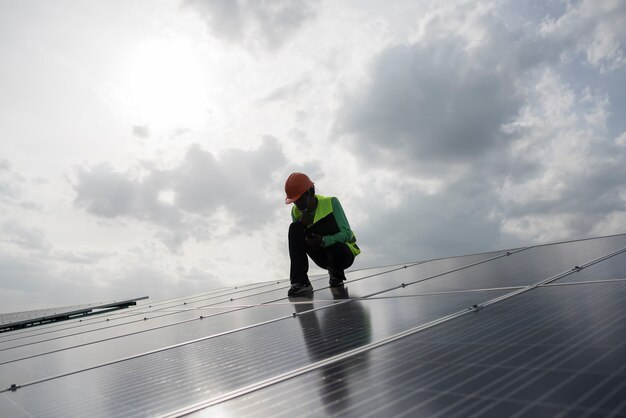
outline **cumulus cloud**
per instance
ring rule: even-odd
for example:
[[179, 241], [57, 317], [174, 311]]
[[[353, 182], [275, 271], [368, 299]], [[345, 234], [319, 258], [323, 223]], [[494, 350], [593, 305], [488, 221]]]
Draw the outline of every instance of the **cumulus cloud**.
[[47, 266], [45, 262], [35, 257], [26, 257], [15, 255], [2, 251], [0, 254], [0, 270], [2, 273], [0, 276], [0, 288], [5, 289], [17, 289], [28, 292], [36, 292], [43, 286], [49, 285], [45, 279], [48, 275]]
[[43, 229], [35, 227], [29, 227], [16, 220], [7, 220], [2, 225], [2, 230], [6, 241], [15, 244], [24, 249], [29, 249], [47, 251], [51, 248], [51, 244], [46, 237], [46, 233]]
[[[460, 180], [447, 188], [445, 193], [428, 194], [421, 191], [407, 187], [402, 190], [403, 194], [400, 203], [391, 207], [384, 204], [383, 199], [364, 202], [353, 207], [367, 207], [370, 216], [366, 222], [360, 222], [355, 228], [358, 240], [363, 249], [368, 265], [380, 265], [416, 261], [436, 257], [465, 254], [498, 249], [501, 242], [500, 219], [493, 214], [493, 191], [484, 187], [484, 183], [476, 181], [476, 177], [465, 180]], [[385, 190], [373, 190], [374, 193], [384, 196]], [[513, 245], [512, 239], [508, 244]]]
[[[407, 171], [423, 174], [446, 166], [470, 162], [483, 155], [506, 146], [511, 139], [500, 128], [515, 118], [523, 102], [516, 89], [519, 61], [509, 58], [511, 48], [527, 51], [527, 43], [515, 44], [515, 36], [503, 29], [491, 12], [478, 8], [471, 10], [450, 10], [452, 20], [473, 15], [474, 25], [484, 32], [477, 36], [473, 27], [461, 24], [451, 29], [449, 16], [427, 16], [421, 24], [420, 34], [414, 42], [389, 47], [380, 53], [373, 62], [368, 85], [347, 98], [338, 118], [336, 126], [337, 131], [351, 138], [350, 147], [371, 163], [391, 167], [403, 166]], [[512, 44], [503, 45], [500, 36], [508, 37]]]
[[271, 49], [279, 48], [283, 44], [296, 32], [303, 23], [315, 16], [315, 7], [318, 1], [306, 0], [272, 0], [264, 1], [242, 0], [186, 0], [184, 4], [198, 12], [214, 35], [229, 41], [254, 45], [258, 43]]
[[225, 286], [225, 283], [212, 274], [193, 267], [189, 268], [182, 266], [173, 270], [167, 267], [168, 262], [164, 257], [148, 259], [146, 254], [127, 252], [107, 254], [108, 260], [101, 254], [77, 254], [78, 260], [68, 252], [59, 253], [58, 257], [53, 254], [49, 257], [34, 257], [31, 253], [12, 254], [8, 251], [0, 251], [0, 312], [14, 312], [53, 306], [59, 306], [116, 300], [145, 296], [149, 296], [151, 300], [160, 300], [190, 295]]
[[21, 194], [21, 190], [25, 182], [25, 178], [13, 170], [10, 161], [6, 159], [0, 159], [0, 198], [4, 201], [17, 199]]
[[210, 236], [225, 223], [231, 225], [230, 232], [253, 231], [274, 218], [276, 192], [280, 187], [276, 174], [284, 169], [286, 161], [277, 140], [267, 136], [257, 150], [226, 149], [219, 157], [197, 145], [190, 146], [181, 161], [172, 168], [163, 169], [146, 164], [141, 176], [128, 172], [115, 171], [111, 165], [105, 163], [78, 170], [77, 176], [75, 205], [94, 215], [104, 218], [126, 218], [147, 221], [162, 228], [159, 235], [170, 247], [175, 248], [190, 237], [205, 239]]
[[145, 125], [136, 125], [132, 127], [132, 131], [133, 135], [137, 137], [142, 139], [147, 138], [150, 136], [150, 131], [149, 126]]
[[[410, 42], [388, 47], [374, 58], [367, 83], [354, 93], [346, 95], [335, 125], [347, 148], [353, 152], [362, 167], [394, 173], [389, 181], [380, 181], [373, 189], [383, 198], [396, 200], [392, 205], [368, 204], [368, 221], [363, 223], [359, 237], [372, 245], [373, 252], [388, 255], [391, 247], [395, 253], [390, 256], [397, 261], [486, 249], [495, 249], [498, 245], [515, 246], [523, 242], [543, 242], [589, 235], [618, 217], [625, 206], [626, 163], [617, 140], [608, 135], [607, 122], [611, 101], [608, 92], [568, 83], [559, 73], [565, 70], [558, 57], [582, 45], [591, 45], [583, 37], [565, 42], [556, 34], [575, 36], [563, 27], [596, 28], [603, 25], [601, 17], [610, 12], [623, 14], [611, 1], [601, 7], [602, 13], [590, 13], [585, 2], [569, 7], [552, 23], [544, 20], [538, 35], [528, 28], [505, 24], [495, 3], [476, 2], [458, 7], [439, 8], [423, 18]], [[606, 71], [608, 60], [593, 60], [587, 54], [585, 60], [597, 64], [598, 71]], [[615, 67], [619, 53], [604, 54]], [[410, 256], [406, 251], [415, 247], [421, 255]], [[613, 27], [611, 39], [619, 39]], [[609, 22], [621, 21], [619, 17], [612, 17]]]
[[59, 250], [55, 250], [49, 255], [49, 259], [66, 263], [84, 265], [94, 265], [103, 260], [114, 255], [110, 252], [87, 250], [79, 251]]
[[292, 101], [295, 98], [300, 96], [309, 89], [311, 88], [311, 80], [308, 78], [303, 78], [276, 89], [256, 102], [260, 105], [264, 105], [276, 102]]
[[623, 1], [607, 0], [600, 1], [592, 0], [584, 0], [576, 2], [567, 2], [567, 9], [565, 13], [557, 18], [546, 19], [541, 26], [541, 34], [552, 41], [561, 43], [563, 58], [567, 60], [578, 54], [582, 54], [589, 63], [603, 72], [615, 70], [622, 67], [626, 64], [626, 57], [624, 47], [626, 40], [626, 5]]
[[350, 105], [341, 127], [356, 137], [354, 148], [360, 150], [366, 158], [393, 166], [399, 162], [412, 165], [417, 171], [429, 162], [446, 163], [471, 159], [496, 146], [507, 138], [499, 132], [502, 124], [510, 122], [518, 111], [519, 103], [508, 80], [497, 73], [479, 68], [462, 70], [463, 62], [469, 63], [461, 50], [456, 57], [453, 50], [459, 48], [453, 44], [440, 44], [435, 48], [448, 51], [444, 57], [435, 50], [417, 45], [395, 47], [384, 52], [379, 58], [373, 71], [374, 82], [367, 91], [367, 96]]
[[47, 180], [40, 178], [28, 178], [16, 171], [10, 161], [6, 159], [0, 159], [0, 204], [4, 204], [8, 207], [15, 207], [21, 210], [27, 210], [42, 211], [42, 205], [41, 200], [33, 200], [29, 199], [28, 192], [31, 186], [45, 185]]
[[533, 164], [536, 169], [527, 171], [524, 176], [508, 175], [499, 190], [499, 200], [503, 206], [503, 215], [506, 219], [503, 231], [534, 240], [548, 241], [590, 234], [609, 217], [625, 209], [626, 159], [618, 144], [609, 137], [604, 123], [598, 123], [597, 118], [589, 118], [590, 113], [608, 114], [606, 95], [602, 94], [592, 96], [588, 91], [576, 92], [552, 71], [546, 71], [535, 83], [535, 89], [513, 128], [521, 138], [505, 157], [505, 162], [513, 167], [517, 164]]

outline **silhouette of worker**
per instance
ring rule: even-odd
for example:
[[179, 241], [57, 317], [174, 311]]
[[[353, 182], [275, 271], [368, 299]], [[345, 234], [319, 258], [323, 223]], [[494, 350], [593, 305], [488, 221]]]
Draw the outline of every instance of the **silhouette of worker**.
[[308, 256], [312, 259], [318, 266], [329, 271], [329, 286], [341, 286], [345, 278], [344, 270], [352, 265], [356, 256], [361, 252], [356, 243], [356, 238], [349, 224], [339, 200], [335, 197], [328, 197], [315, 194], [314, 184], [306, 174], [295, 172], [288, 177], [285, 184], [286, 204], [294, 203], [291, 214], [293, 219], [288, 233], [290, 262], [290, 276], [291, 286], [288, 292], [288, 296], [299, 296], [312, 292], [313, 288], [308, 278]]

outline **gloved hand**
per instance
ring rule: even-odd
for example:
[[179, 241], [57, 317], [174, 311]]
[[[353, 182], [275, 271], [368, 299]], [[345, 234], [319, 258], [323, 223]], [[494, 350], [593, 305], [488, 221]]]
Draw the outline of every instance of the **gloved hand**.
[[311, 234], [309, 237], [305, 238], [305, 243], [311, 247], [314, 248], [320, 247], [323, 243], [323, 237], [319, 235], [315, 234]]

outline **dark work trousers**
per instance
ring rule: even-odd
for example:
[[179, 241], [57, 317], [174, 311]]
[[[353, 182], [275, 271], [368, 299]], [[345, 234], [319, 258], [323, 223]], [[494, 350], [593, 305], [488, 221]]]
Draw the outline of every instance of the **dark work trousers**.
[[306, 235], [306, 227], [300, 222], [294, 222], [290, 225], [288, 238], [289, 244], [289, 253], [291, 262], [290, 267], [290, 280], [292, 285], [297, 283], [306, 284], [308, 281], [308, 271], [309, 267], [308, 256], [320, 267], [329, 271], [332, 276], [340, 278], [345, 278], [344, 273], [344, 269], [349, 268], [354, 261], [354, 255], [346, 243], [336, 243], [324, 248], [321, 247], [313, 248], [307, 245], [305, 241]]

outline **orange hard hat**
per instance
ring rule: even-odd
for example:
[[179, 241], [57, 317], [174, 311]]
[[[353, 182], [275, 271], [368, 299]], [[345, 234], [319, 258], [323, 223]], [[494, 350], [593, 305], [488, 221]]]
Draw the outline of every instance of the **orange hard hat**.
[[287, 179], [285, 183], [285, 191], [286, 195], [285, 204], [289, 204], [294, 202], [303, 195], [302, 194], [309, 190], [314, 184], [307, 175], [299, 172], [293, 172]]

